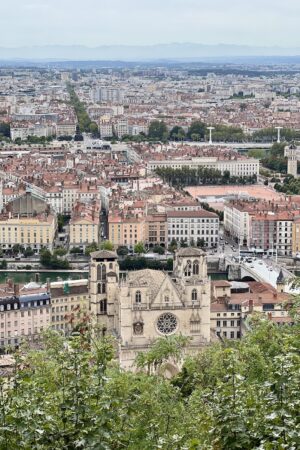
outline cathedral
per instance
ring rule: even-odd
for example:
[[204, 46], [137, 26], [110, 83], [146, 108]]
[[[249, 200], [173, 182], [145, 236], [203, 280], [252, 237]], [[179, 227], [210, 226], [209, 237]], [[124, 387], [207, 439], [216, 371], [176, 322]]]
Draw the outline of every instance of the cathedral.
[[119, 358], [121, 366], [126, 369], [133, 369], [135, 358], [138, 352], [147, 350], [152, 343], [159, 337], [175, 334], [182, 334], [191, 338], [187, 353], [195, 353], [210, 341], [210, 281], [207, 275], [206, 253], [197, 248], [181, 248], [175, 253], [174, 264], [174, 269], [172, 274], [161, 271], [147, 269], [120, 274], [117, 253], [104, 250], [91, 253], [89, 282], [91, 310], [99, 325], [105, 332], [113, 334], [117, 338], [119, 345]]

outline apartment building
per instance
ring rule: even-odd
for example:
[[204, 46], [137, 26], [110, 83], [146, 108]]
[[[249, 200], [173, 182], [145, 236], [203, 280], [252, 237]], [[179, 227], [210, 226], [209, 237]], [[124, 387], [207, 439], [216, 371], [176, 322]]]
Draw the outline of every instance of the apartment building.
[[3, 348], [9, 346], [17, 346], [25, 339], [36, 340], [41, 332], [50, 326], [51, 310], [51, 300], [49, 290], [49, 285], [45, 286], [32, 282], [22, 286], [13, 283], [11, 279], [5, 284], [0, 285], [0, 347]]
[[69, 242], [70, 248], [78, 247], [84, 250], [90, 244], [94, 242], [98, 243], [100, 239], [100, 202], [95, 200], [88, 203], [82, 202], [76, 202], [70, 221], [69, 226]]
[[202, 209], [197, 211], [169, 211], [167, 214], [168, 243], [175, 239], [179, 243], [184, 241], [188, 244], [195, 245], [199, 240], [204, 240], [206, 247], [214, 247], [218, 245], [219, 239], [219, 218], [217, 214]]
[[51, 295], [51, 328], [55, 330], [60, 331], [67, 334], [71, 331], [80, 323], [84, 316], [89, 314], [89, 298], [88, 279], [83, 279], [81, 280], [73, 280], [53, 282], [52, 281], [50, 289]]
[[283, 276], [280, 274], [277, 281], [277, 289], [267, 283], [257, 282], [229, 282], [225, 280], [217, 281], [212, 281], [211, 300], [211, 329], [217, 336], [223, 339], [240, 339], [247, 331], [247, 325], [246, 320], [248, 316], [254, 313], [258, 313], [279, 325], [293, 322], [286, 307], [286, 302], [290, 301], [290, 295], [283, 292]]
[[2, 214], [0, 217], [0, 242], [4, 251], [11, 249], [15, 244], [19, 244], [25, 247], [30, 247], [36, 251], [40, 251], [41, 247], [45, 247], [52, 251], [57, 228], [57, 220], [55, 215], [51, 214], [40, 214], [34, 217], [23, 217], [17, 216], [11, 217]]
[[259, 161], [253, 158], [235, 159], [223, 159], [220, 157], [194, 157], [190, 158], [176, 158], [165, 160], [152, 160], [147, 163], [147, 167], [151, 172], [159, 168], [164, 168], [181, 169], [185, 167], [196, 169], [202, 167], [218, 170], [223, 174], [227, 171], [230, 173], [230, 176], [250, 176], [259, 174]]
[[145, 221], [144, 217], [139, 217], [138, 215], [125, 217], [121, 214], [109, 214], [108, 219], [108, 239], [112, 242], [114, 246], [118, 246], [125, 245], [131, 248], [139, 242], [145, 242]]
[[168, 237], [167, 234], [167, 218], [166, 214], [153, 214], [145, 216], [145, 244], [151, 247], [158, 245], [163, 246], [167, 246]]

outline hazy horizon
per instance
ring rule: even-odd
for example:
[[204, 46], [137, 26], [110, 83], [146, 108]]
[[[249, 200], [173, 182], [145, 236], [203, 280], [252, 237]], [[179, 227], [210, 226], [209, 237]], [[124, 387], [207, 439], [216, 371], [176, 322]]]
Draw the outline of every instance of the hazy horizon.
[[1, 46], [8, 48], [54, 45], [73, 46], [81, 45], [91, 47], [118, 45], [123, 44], [128, 46], [165, 44], [185, 42], [190, 43], [202, 43], [206, 45], [232, 45], [292, 48], [300, 46], [300, 35], [291, 30], [298, 30], [298, 18], [300, 14], [300, 2], [293, 0], [284, 3], [278, 0], [252, 0], [251, 4], [241, 4], [240, 0], [228, 0], [225, 5], [223, 0], [212, 0], [208, 3], [203, 0], [123, 0], [88, 0], [81, 2], [74, 0], [12, 0], [1, 6], [0, 26]]

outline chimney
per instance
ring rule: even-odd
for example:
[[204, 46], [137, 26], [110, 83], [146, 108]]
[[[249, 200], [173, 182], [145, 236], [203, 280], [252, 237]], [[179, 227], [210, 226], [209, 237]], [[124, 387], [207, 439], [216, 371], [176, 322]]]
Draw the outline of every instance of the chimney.
[[14, 289], [14, 294], [16, 297], [19, 296], [20, 292], [20, 285], [18, 283], [14, 283], [13, 287]]
[[50, 278], [47, 278], [46, 280], [47, 288], [47, 292], [50, 292]]
[[253, 301], [251, 298], [249, 301], [249, 313], [252, 313], [253, 311], [253, 305], [254, 307]]

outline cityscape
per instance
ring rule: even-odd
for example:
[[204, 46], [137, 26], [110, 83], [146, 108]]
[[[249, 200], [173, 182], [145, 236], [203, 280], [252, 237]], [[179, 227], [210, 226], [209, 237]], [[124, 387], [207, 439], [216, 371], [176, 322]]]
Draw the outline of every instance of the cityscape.
[[[133, 34], [133, 20], [124, 5], [118, 7], [102, 5], [109, 17], [116, 17], [114, 40], [105, 22], [95, 41], [84, 23], [79, 44], [70, 23], [66, 27], [69, 37], [47, 3], [23, 6], [27, 32], [9, 41], [7, 35], [0, 50], [0, 450], [30, 449], [229, 450], [290, 450], [300, 448], [299, 396], [300, 222], [300, 64], [297, 38], [278, 41], [270, 25], [271, 40], [262, 41], [262, 22], [257, 18], [257, 38], [251, 33], [243, 9], [237, 8], [245, 28], [245, 37], [226, 11], [222, 12], [233, 32], [222, 35], [223, 45], [214, 39], [205, 23], [208, 44], [189, 44], [180, 34], [177, 43], [164, 44], [163, 31], [157, 31], [156, 44], [147, 22], [138, 40]], [[136, 17], [156, 17], [157, 30], [166, 5], [153, 4], [150, 10], [142, 0]], [[187, 38], [193, 41], [194, 22], [190, 15], [191, 30], [183, 17], [199, 5], [177, 1]], [[30, 11], [40, 12], [46, 35], [38, 42]], [[114, 44], [124, 36], [122, 12], [127, 20], [127, 37], [122, 45]], [[49, 38], [50, 23], [62, 38]], [[63, 1], [59, 9], [62, 21], [66, 10]], [[97, 18], [98, 10], [93, 0], [88, 0]], [[267, 17], [264, 0], [257, 7]], [[81, 18], [73, 11], [74, 28]], [[209, 17], [216, 11], [202, 5]], [[173, 39], [172, 29], [167, 24], [165, 32]], [[285, 21], [293, 24], [290, 8]]]

